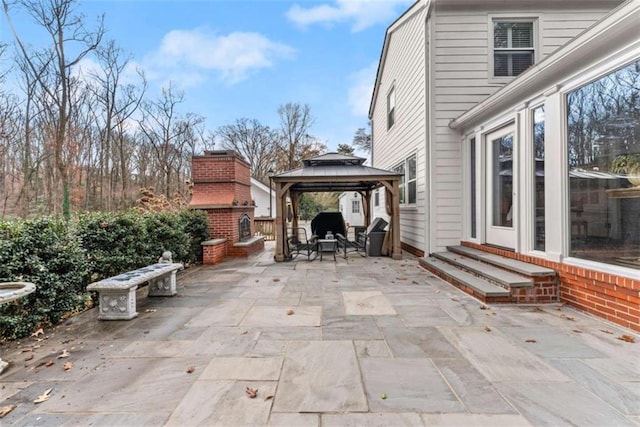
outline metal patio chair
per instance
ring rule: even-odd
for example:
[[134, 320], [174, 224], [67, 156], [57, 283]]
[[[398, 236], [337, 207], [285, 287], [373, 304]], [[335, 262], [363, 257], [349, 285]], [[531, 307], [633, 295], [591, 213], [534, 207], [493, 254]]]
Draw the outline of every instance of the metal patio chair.
[[[311, 261], [317, 257], [317, 236], [313, 235], [309, 238], [307, 236], [307, 232], [305, 228], [300, 227], [296, 228], [287, 228], [287, 243], [289, 250], [289, 254], [294, 258], [301, 254], [306, 255], [308, 260]], [[315, 252], [315, 256], [312, 256]]]

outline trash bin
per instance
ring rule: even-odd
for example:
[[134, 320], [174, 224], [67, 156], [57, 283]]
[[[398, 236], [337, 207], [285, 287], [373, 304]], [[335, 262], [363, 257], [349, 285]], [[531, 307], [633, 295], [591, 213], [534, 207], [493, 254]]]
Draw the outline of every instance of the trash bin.
[[382, 247], [383, 243], [386, 233], [386, 231], [378, 231], [374, 232], [370, 232], [368, 236], [367, 247], [367, 255], [370, 256], [377, 257], [381, 256]]

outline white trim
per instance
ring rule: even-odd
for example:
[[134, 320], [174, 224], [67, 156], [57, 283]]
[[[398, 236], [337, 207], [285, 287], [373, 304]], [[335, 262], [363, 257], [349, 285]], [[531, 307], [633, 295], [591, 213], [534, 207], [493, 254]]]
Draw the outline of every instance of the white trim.
[[563, 258], [563, 264], [580, 267], [596, 271], [614, 275], [628, 277], [636, 280], [640, 280], [640, 273], [637, 269], [623, 267], [614, 265], [572, 257]]

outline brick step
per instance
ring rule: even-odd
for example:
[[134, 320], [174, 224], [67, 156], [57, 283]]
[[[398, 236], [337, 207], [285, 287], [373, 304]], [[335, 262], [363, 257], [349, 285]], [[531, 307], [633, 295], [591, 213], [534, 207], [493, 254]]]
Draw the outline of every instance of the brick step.
[[471, 258], [451, 252], [441, 252], [432, 254], [432, 256], [472, 274], [479, 276], [508, 290], [512, 288], [533, 287], [533, 280], [486, 263], [481, 262]]
[[464, 256], [514, 272], [530, 277], [547, 276], [555, 276], [556, 274], [554, 270], [536, 265], [493, 254], [476, 249], [463, 246], [447, 246], [448, 251]]
[[501, 302], [511, 302], [511, 295], [509, 290], [494, 284], [486, 280], [461, 270], [455, 266], [444, 261], [431, 257], [419, 258], [419, 264], [424, 268], [446, 281], [486, 303]]

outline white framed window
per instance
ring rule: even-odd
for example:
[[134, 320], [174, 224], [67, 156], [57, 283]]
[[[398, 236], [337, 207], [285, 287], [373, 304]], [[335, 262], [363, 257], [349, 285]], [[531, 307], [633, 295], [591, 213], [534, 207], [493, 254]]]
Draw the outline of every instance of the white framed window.
[[394, 166], [393, 171], [401, 175], [399, 186], [399, 203], [407, 205], [416, 203], [417, 195], [417, 156], [413, 154], [395, 167]]
[[494, 18], [492, 21], [492, 44], [493, 50], [492, 54], [493, 74], [494, 77], [512, 77], [517, 76], [526, 70], [535, 63], [536, 51], [536, 20], [532, 18], [515, 19], [509, 18]]
[[395, 85], [391, 87], [391, 88], [387, 95], [387, 130], [391, 129], [395, 122], [395, 109], [396, 105], [395, 98]]
[[360, 201], [358, 200], [352, 200], [352, 213], [360, 213]]

